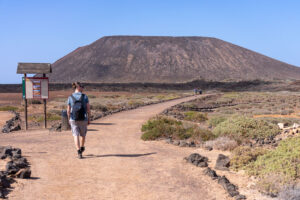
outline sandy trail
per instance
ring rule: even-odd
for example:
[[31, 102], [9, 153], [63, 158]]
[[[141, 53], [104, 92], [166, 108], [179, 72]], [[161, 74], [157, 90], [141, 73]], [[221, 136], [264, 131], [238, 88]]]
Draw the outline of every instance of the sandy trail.
[[14, 114], [10, 112], [6, 111], [0, 111], [0, 128], [1, 130], [4, 125], [5, 125], [6, 121], [10, 120], [13, 116], [14, 118]]
[[157, 199], [202, 200], [221, 200], [230, 199], [221, 186], [202, 174], [203, 170], [185, 162], [183, 158], [196, 150], [192, 148], [181, 148], [161, 142], [145, 142], [140, 139], [140, 128], [144, 122], [162, 111], [166, 108], [184, 101], [192, 100], [196, 97], [187, 97], [187, 98], [175, 100], [159, 104], [143, 107], [133, 110], [119, 113], [93, 122], [89, 127], [86, 146], [85, 159], [78, 159], [70, 132], [53, 133], [43, 130], [37, 131], [35, 130], [4, 135], [0, 135], [0, 145], [9, 145], [22, 148], [23, 155], [27, 157], [32, 166], [32, 172], [33, 179], [27, 180], [18, 180], [13, 191], [8, 195], [9, 199], [39, 200], [78, 199], [90, 200], [95, 199], [119, 199], [125, 200], [142, 199], [153, 200]]

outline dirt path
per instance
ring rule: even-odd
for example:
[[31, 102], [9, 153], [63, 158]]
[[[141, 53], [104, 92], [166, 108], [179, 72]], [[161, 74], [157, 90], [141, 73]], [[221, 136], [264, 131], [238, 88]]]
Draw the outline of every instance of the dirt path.
[[202, 170], [187, 163], [182, 159], [196, 150], [192, 148], [181, 148], [161, 142], [145, 142], [140, 139], [140, 129], [143, 122], [159, 113], [166, 108], [184, 101], [190, 100], [196, 97], [190, 97], [144, 107], [134, 110], [119, 113], [93, 122], [89, 127], [86, 148], [85, 159], [80, 160], [76, 157], [76, 153], [70, 132], [52, 133], [45, 131], [34, 131], [22, 132], [4, 135], [0, 135], [0, 145], [10, 145], [22, 148], [23, 152], [32, 165], [33, 179], [29, 180], [19, 180], [14, 189], [9, 195], [9, 199], [39, 200], [78, 199], [90, 200], [94, 199], [139, 200], [145, 199], [150, 200], [160, 199], [201, 200], [223, 200], [230, 199], [221, 186], [202, 174]]
[[2, 128], [5, 124], [6, 122], [6, 121], [10, 120], [13, 116], [14, 118], [14, 114], [10, 112], [6, 111], [0, 111], [0, 132]]

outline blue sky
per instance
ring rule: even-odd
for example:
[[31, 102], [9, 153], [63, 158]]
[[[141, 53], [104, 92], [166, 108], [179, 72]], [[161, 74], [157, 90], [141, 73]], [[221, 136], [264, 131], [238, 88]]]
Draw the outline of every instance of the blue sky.
[[215, 37], [241, 46], [293, 65], [300, 66], [300, 1], [296, 0], [200, 0], [48, 0], [0, 0], [0, 83], [21, 83], [21, 75], [16, 75], [17, 62], [47, 62], [52, 63], [80, 46], [87, 45], [104, 36], [113, 35], [178, 36], [204, 36]]

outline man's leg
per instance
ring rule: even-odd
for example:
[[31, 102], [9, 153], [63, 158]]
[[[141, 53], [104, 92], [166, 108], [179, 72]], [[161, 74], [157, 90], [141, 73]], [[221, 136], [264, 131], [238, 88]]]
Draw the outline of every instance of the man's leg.
[[78, 158], [82, 159], [80, 158], [82, 158], [82, 152], [80, 146], [79, 136], [74, 136], [74, 140], [78, 155]]
[[82, 136], [81, 139], [81, 149], [80, 147], [81, 152], [84, 152], [85, 148], [84, 144], [85, 146], [85, 136]]
[[81, 147], [84, 147], [85, 141], [85, 136], [81, 137]]
[[80, 145], [79, 136], [74, 136], [74, 140], [75, 146], [77, 149], [78, 150], [80, 150]]
[[81, 152], [84, 152], [85, 150], [85, 141], [87, 130], [87, 121], [83, 121], [80, 127], [81, 144], [81, 149], [80, 147]]

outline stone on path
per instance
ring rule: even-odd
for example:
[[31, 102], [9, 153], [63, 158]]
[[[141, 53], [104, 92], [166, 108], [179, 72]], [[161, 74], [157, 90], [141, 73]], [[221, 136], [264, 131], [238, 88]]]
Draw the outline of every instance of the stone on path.
[[216, 162], [215, 169], [227, 171], [229, 170], [228, 168], [230, 165], [230, 161], [229, 157], [226, 156], [222, 154], [219, 154]]

